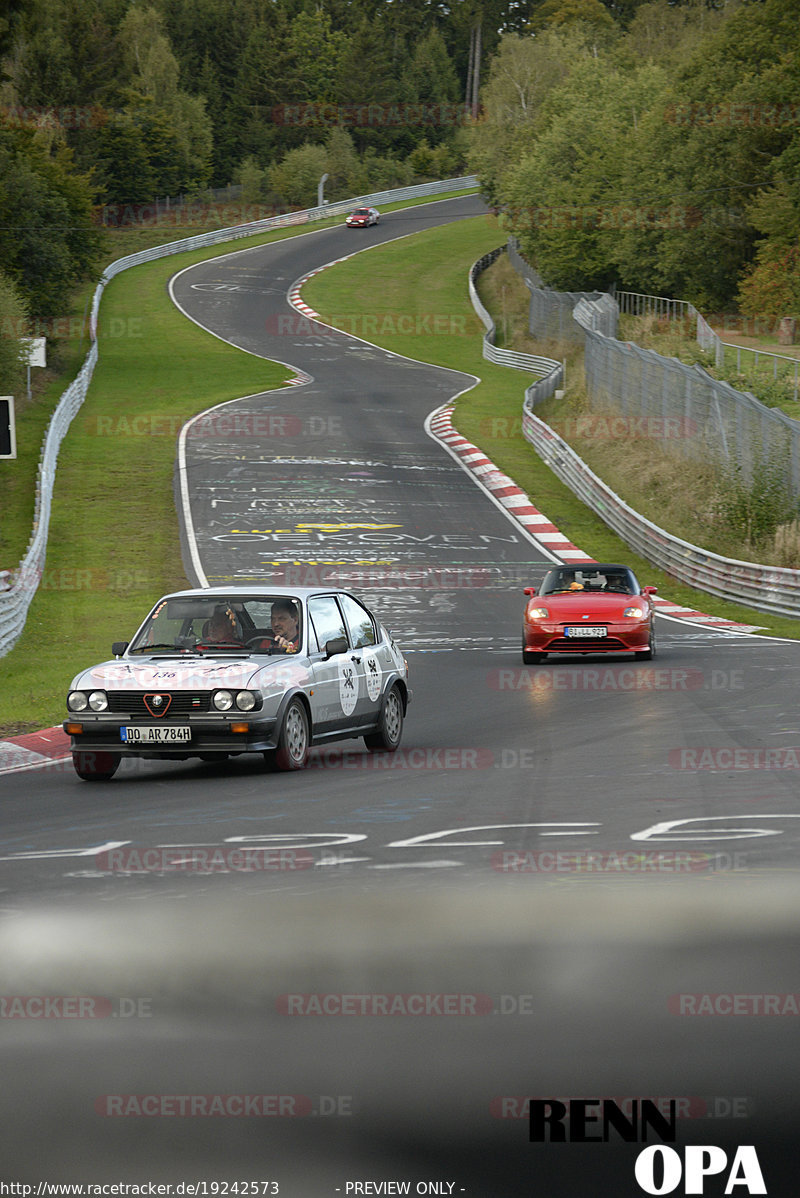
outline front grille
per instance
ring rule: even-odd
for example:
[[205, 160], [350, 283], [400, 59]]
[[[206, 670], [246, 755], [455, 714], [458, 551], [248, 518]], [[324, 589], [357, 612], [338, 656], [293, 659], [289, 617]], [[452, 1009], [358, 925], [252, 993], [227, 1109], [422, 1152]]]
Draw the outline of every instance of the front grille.
[[210, 711], [210, 692], [182, 691], [155, 691], [141, 692], [127, 691], [107, 692], [109, 705], [108, 709], [110, 713], [153, 718], [144, 701], [144, 696], [158, 693], [171, 694], [171, 702], [166, 716], [156, 718], [166, 718]]
[[591, 637], [582, 638], [578, 637], [566, 637], [556, 638], [547, 645], [545, 651], [561, 651], [593, 649], [600, 651], [612, 651], [628, 648], [617, 638], [608, 636], [603, 638]]

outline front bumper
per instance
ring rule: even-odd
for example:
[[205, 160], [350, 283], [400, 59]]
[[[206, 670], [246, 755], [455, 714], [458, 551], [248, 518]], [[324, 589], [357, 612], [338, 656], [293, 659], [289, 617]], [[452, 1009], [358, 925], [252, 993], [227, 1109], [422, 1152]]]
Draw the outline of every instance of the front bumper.
[[604, 625], [607, 634], [602, 637], [564, 637], [564, 626], [547, 623], [544, 627], [526, 623], [523, 630], [525, 649], [532, 652], [573, 654], [600, 653], [622, 653], [647, 651], [649, 645], [651, 624], [648, 620], [629, 624], [611, 623]]
[[[82, 712], [80, 717], [70, 717], [63, 722], [62, 727], [71, 738], [72, 752], [108, 752], [127, 757], [148, 757], [174, 760], [209, 754], [223, 755], [250, 752], [265, 752], [276, 748], [279, 725], [276, 719], [249, 719], [245, 717], [213, 719], [186, 718], [169, 721], [148, 721], [118, 718], [84, 717]], [[120, 729], [127, 727], [145, 728], [171, 726], [190, 727], [192, 739], [181, 742], [127, 742], [122, 740]]]

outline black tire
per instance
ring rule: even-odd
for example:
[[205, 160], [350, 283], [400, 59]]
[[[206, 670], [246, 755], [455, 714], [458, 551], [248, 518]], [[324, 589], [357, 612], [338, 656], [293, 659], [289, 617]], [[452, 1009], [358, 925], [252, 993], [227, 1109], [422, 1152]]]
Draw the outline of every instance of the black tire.
[[386, 751], [393, 752], [398, 748], [402, 735], [404, 720], [404, 710], [403, 699], [398, 685], [394, 684], [386, 694], [383, 705], [377, 730], [364, 736], [364, 741], [367, 748], [372, 751]]
[[278, 770], [285, 771], [304, 769], [308, 759], [310, 747], [309, 724], [308, 715], [304, 704], [298, 699], [292, 699], [286, 710], [280, 732], [277, 749], [274, 754], [274, 765]]
[[121, 755], [108, 752], [78, 751], [72, 753], [73, 766], [78, 777], [87, 782], [108, 781], [113, 777], [119, 766], [121, 759]]
[[657, 650], [656, 645], [655, 630], [651, 625], [648, 650], [638, 651], [635, 654], [635, 660], [651, 660], [655, 658]]

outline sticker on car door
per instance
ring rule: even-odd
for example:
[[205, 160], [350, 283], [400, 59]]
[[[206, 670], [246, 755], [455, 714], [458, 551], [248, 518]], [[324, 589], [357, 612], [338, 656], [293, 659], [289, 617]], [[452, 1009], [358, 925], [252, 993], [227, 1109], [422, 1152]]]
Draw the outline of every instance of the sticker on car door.
[[356, 706], [358, 698], [359, 678], [355, 663], [349, 659], [339, 660], [338, 667], [340, 704], [345, 715], [348, 716], [352, 714]]
[[376, 702], [380, 696], [381, 690], [381, 668], [377, 657], [373, 652], [364, 656], [363, 660], [365, 676], [366, 687], [369, 698], [372, 702]]

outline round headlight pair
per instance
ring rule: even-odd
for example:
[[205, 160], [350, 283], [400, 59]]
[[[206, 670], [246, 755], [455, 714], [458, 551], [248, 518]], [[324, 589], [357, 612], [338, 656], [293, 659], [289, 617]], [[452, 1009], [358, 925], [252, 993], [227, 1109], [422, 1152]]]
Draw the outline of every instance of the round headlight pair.
[[74, 691], [69, 694], [67, 702], [68, 708], [72, 711], [84, 711], [88, 708], [95, 712], [101, 712], [108, 709], [108, 701], [106, 693], [102, 691], [94, 691], [87, 693], [79, 691]]
[[253, 692], [246, 690], [239, 691], [235, 695], [229, 690], [219, 690], [213, 695], [212, 702], [213, 706], [217, 711], [226, 712], [235, 708], [240, 711], [252, 711], [256, 705], [256, 698]]

